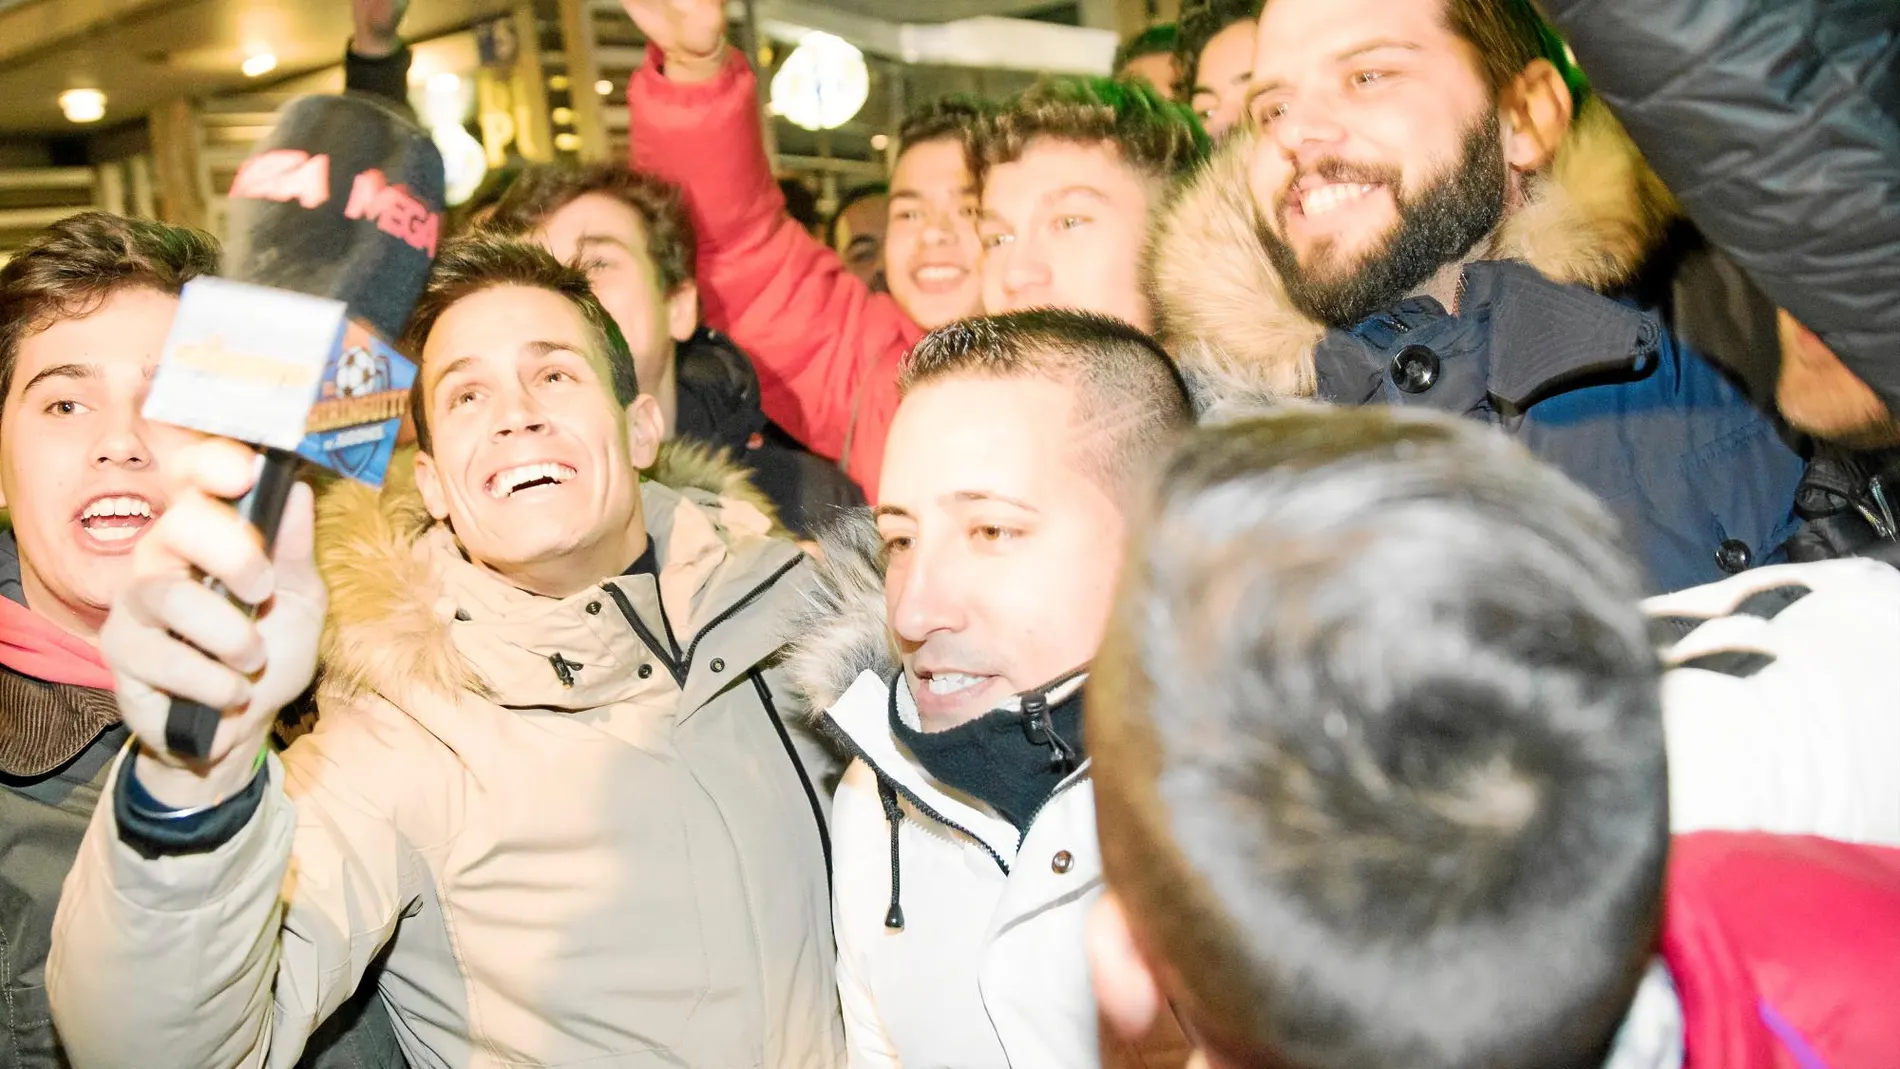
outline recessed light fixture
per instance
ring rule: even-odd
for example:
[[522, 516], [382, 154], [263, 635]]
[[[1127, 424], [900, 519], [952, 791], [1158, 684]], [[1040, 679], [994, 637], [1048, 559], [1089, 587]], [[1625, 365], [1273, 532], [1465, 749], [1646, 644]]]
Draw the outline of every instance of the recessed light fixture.
[[90, 123], [102, 119], [105, 113], [106, 99], [105, 94], [97, 89], [72, 89], [60, 94], [58, 101], [65, 118], [74, 123]]
[[875, 151], [882, 151], [886, 150], [889, 144], [889, 137], [885, 134], [880, 133], [873, 135], [870, 139], [870, 146]]
[[612, 81], [608, 79], [601, 79], [595, 83], [595, 87], [597, 94], [604, 97], [612, 94], [614, 87]]
[[275, 70], [278, 64], [278, 60], [274, 53], [267, 51], [259, 51], [250, 55], [241, 63], [240, 70], [246, 77], [256, 78]]

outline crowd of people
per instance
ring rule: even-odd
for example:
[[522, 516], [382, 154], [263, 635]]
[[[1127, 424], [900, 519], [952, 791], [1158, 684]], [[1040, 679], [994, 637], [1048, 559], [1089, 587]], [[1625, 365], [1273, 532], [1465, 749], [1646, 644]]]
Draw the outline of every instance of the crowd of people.
[[[219, 271], [217, 242], [193, 229], [90, 212], [47, 227], [0, 271], [0, 880], [0, 1067], [578, 1066], [1331, 1069], [1883, 1069], [1900, 1064], [1900, 545], [1900, 133], [1893, 101], [1900, 15], [1886, 0], [1758, 5], [1641, 0], [1188, 0], [1179, 22], [1130, 40], [1112, 78], [1046, 77], [1010, 100], [930, 100], [898, 130], [888, 183], [852, 192], [817, 233], [794, 216], [766, 150], [756, 74], [716, 0], [621, 0], [648, 43], [630, 86], [628, 163], [525, 166], [443, 248], [400, 347], [418, 363], [405, 452], [384, 485], [299, 486], [270, 547], [230, 507], [257, 478], [250, 448], [146, 421], [140, 406], [185, 283]], [[402, 104], [401, 3], [355, 0], [348, 87]], [[165, 721], [176, 697], [225, 710], [208, 758], [168, 749]]]

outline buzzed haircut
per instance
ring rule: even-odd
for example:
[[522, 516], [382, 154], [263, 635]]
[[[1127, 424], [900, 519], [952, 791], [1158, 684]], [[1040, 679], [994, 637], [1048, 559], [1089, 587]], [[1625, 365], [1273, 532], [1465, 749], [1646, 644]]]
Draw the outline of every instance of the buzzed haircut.
[[652, 264], [663, 295], [670, 296], [695, 278], [697, 240], [679, 187], [666, 180], [616, 163], [603, 162], [583, 165], [549, 164], [526, 167], [510, 186], [481, 231], [511, 237], [524, 237], [541, 227], [550, 216], [586, 194], [602, 194], [626, 204], [640, 220], [647, 258]]
[[591, 289], [587, 275], [579, 268], [561, 263], [545, 249], [529, 242], [490, 234], [480, 234], [450, 242], [442, 248], [402, 339], [401, 348], [417, 362], [419, 371], [410, 392], [410, 411], [421, 452], [432, 453], [425, 376], [420, 372], [423, 347], [439, 319], [456, 303], [487, 290], [507, 286], [543, 289], [563, 297], [577, 309], [596, 336], [609, 371], [609, 382], [614, 399], [622, 408], [635, 402], [640, 392], [634, 360], [624, 336]]
[[1658, 662], [1645, 633], [1638, 568], [1616, 548], [1614, 524], [1594, 498], [1490, 428], [1448, 416], [1376, 407], [1300, 409], [1194, 432], [1163, 466], [1126, 564], [1121, 593], [1085, 704], [1106, 878], [1154, 955], [1179, 979], [1176, 1003], [1194, 1031], [1229, 1064], [1331, 1069], [1598, 1069], [1650, 961], [1657, 936], [1669, 832]]
[[1031, 145], [1044, 138], [1086, 145], [1105, 142], [1115, 145], [1124, 160], [1150, 178], [1169, 183], [1184, 176], [1206, 158], [1210, 141], [1187, 105], [1168, 101], [1144, 81], [1065, 76], [1044, 78], [1009, 102], [992, 121], [982, 149], [985, 168], [1019, 160]]
[[946, 95], [929, 100], [910, 111], [900, 124], [897, 136], [898, 152], [900, 156], [916, 145], [941, 140], [955, 140], [963, 146], [967, 157], [973, 161], [980, 159], [982, 142], [987, 132], [988, 124], [997, 110], [994, 104], [982, 98], [960, 93]]
[[22, 342], [61, 321], [86, 318], [121, 291], [144, 288], [177, 297], [186, 282], [218, 271], [220, 246], [210, 234], [188, 228], [90, 210], [56, 222], [32, 237], [0, 270], [0, 406], [10, 389]]
[[1117, 49], [1113, 62], [1113, 71], [1120, 72], [1130, 61], [1152, 55], [1164, 55], [1174, 53], [1178, 45], [1179, 27], [1174, 22], [1151, 26], [1124, 41]]
[[1180, 78], [1176, 88], [1180, 99], [1189, 100], [1198, 77], [1198, 65], [1201, 54], [1213, 39], [1232, 25], [1257, 21], [1265, 0], [1191, 0], [1183, 8], [1179, 20], [1180, 30], [1175, 55]]
[[1144, 479], [1176, 436], [1193, 422], [1191, 406], [1175, 364], [1152, 338], [1131, 325], [1104, 315], [1070, 310], [1040, 309], [962, 320], [931, 332], [917, 343], [900, 368], [898, 386], [903, 395], [942, 380], [969, 377], [998, 379], [1035, 378], [1073, 385], [1075, 400], [1069, 422], [1085, 431], [1076, 444], [1085, 467], [1119, 498]]

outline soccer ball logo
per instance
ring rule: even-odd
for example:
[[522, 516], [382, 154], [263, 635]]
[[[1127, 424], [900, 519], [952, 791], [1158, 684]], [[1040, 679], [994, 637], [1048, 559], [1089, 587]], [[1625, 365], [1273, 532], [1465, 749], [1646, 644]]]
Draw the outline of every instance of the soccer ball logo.
[[339, 356], [335, 377], [336, 393], [343, 398], [361, 397], [385, 391], [389, 388], [389, 371], [385, 360], [367, 347], [352, 347]]

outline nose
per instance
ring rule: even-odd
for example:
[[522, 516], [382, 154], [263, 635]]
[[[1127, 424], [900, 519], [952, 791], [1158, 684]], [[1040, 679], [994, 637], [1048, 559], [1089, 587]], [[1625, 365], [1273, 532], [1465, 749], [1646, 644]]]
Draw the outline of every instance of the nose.
[[1048, 257], [1041, 243], [1031, 235], [1019, 235], [1016, 240], [995, 249], [992, 254], [1002, 258], [1001, 275], [1004, 293], [1011, 307], [1019, 308], [1034, 304], [1048, 289], [1051, 283], [1051, 274]]
[[929, 246], [939, 246], [954, 245], [958, 239], [956, 215], [933, 208], [925, 211], [921, 239], [922, 243]]
[[96, 444], [94, 465], [101, 467], [117, 467], [142, 471], [151, 464], [152, 452], [146, 440], [148, 427], [143, 417], [136, 408], [108, 425]]
[[937, 633], [960, 631], [964, 623], [963, 603], [960, 592], [968, 588], [958, 580], [955, 563], [943, 555], [926, 551], [921, 540], [897, 570], [901, 572], [893, 589], [894, 600], [887, 608], [893, 629], [905, 645], [915, 647]]
[[1289, 157], [1298, 161], [1303, 154], [1313, 152], [1329, 153], [1332, 146], [1341, 139], [1343, 131], [1332, 111], [1323, 101], [1316, 100], [1286, 101], [1281, 104], [1282, 110], [1271, 126], [1272, 138]]
[[524, 389], [515, 389], [507, 392], [507, 402], [500, 413], [501, 417], [492, 434], [497, 441], [516, 435], [535, 435], [548, 433], [553, 427], [547, 415], [530, 392]]

